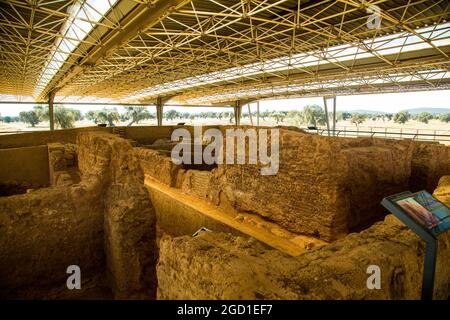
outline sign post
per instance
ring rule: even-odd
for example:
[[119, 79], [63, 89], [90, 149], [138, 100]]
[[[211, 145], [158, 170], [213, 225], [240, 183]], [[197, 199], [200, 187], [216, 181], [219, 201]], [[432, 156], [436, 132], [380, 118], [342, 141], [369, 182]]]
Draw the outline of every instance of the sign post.
[[422, 291], [422, 300], [429, 300], [433, 299], [435, 273], [437, 254], [438, 235], [450, 229], [450, 209], [443, 204], [426, 191], [421, 191], [414, 193], [408, 191], [387, 197], [382, 200], [381, 204], [426, 242], [426, 249], [423, 274]]

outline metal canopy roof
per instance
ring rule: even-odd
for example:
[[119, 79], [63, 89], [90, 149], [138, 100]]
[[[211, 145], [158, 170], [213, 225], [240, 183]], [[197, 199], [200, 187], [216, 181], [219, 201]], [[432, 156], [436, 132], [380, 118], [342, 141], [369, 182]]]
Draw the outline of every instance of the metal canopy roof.
[[[180, 101], [197, 104], [259, 98], [402, 91], [450, 89], [450, 13], [448, 0], [368, 1], [346, 0], [335, 1], [287, 0], [86, 0], [0, 0], [0, 95], [33, 96], [35, 100], [44, 101], [51, 90], [57, 93], [56, 101], [103, 101], [148, 102], [160, 97], [172, 97]], [[381, 20], [380, 28], [370, 28], [367, 23], [369, 16], [374, 13], [374, 5], [378, 7]]]

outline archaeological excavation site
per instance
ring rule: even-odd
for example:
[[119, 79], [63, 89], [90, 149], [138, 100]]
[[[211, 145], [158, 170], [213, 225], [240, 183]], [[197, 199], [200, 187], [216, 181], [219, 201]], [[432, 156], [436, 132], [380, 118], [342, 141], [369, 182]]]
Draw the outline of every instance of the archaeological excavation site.
[[205, 300], [449, 300], [450, 294], [450, 13], [448, 1], [319, 0], [0, 0], [0, 300], [153, 300], [199, 301]]
[[[245, 164], [174, 164], [170, 155], [174, 145], [171, 136], [176, 126], [153, 127], [91, 128], [4, 136], [0, 137], [1, 192], [0, 205], [0, 278], [2, 298], [59, 299], [97, 298], [102, 299], [420, 299], [425, 244], [416, 235], [379, 204], [383, 197], [405, 191], [431, 190], [436, 198], [450, 205], [450, 147], [437, 143], [369, 138], [341, 138], [310, 134], [295, 128], [279, 128], [279, 169], [277, 175], [261, 175], [259, 165]], [[439, 240], [434, 297], [444, 299], [449, 295], [450, 273], [450, 236], [444, 234]], [[81, 290], [66, 290], [67, 266], [78, 265], [82, 273]], [[371, 264], [381, 268], [381, 290], [367, 289], [367, 269]], [[232, 126], [216, 126], [216, 130], [225, 131]], [[252, 128], [240, 126], [244, 133]], [[184, 130], [193, 131], [192, 127], [184, 126]]]

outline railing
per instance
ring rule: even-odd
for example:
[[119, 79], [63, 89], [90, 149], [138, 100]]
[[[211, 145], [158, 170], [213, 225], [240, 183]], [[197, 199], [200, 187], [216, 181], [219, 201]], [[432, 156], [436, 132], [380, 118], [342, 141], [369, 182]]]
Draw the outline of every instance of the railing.
[[[369, 127], [370, 130], [360, 130], [359, 128], [353, 129], [353, 126], [350, 130], [345, 127], [332, 130], [333, 129], [328, 130], [323, 128], [309, 129], [303, 128], [310, 133], [316, 133], [320, 135], [325, 135], [341, 137], [373, 137], [391, 139], [410, 139], [420, 141], [434, 141], [450, 145], [450, 131], [440, 130], [413, 129], [393, 128], [374, 128], [382, 130], [375, 131], [373, 127]], [[34, 133], [48, 131], [50, 130], [23, 130], [21, 131], [0, 131], [0, 135], [11, 134]], [[423, 131], [432, 131], [428, 133]], [[393, 130], [395, 131], [388, 131]]]
[[14, 134], [31, 133], [42, 132], [46, 132], [50, 131], [49, 129], [47, 130], [18, 130], [4, 131], [0, 131], [0, 135]]
[[410, 139], [420, 141], [432, 141], [450, 144], [450, 134], [445, 134], [440, 132], [449, 132], [442, 130], [431, 130], [431, 133], [420, 132], [419, 129], [412, 129], [413, 132], [404, 131], [403, 129], [397, 129], [400, 131], [388, 131], [389, 128], [384, 128], [384, 130], [376, 131], [372, 130], [359, 130], [358, 128], [355, 130], [349, 130], [345, 127], [342, 129], [329, 130], [320, 128], [321, 129], [313, 129], [307, 130], [311, 133], [316, 133], [320, 135], [325, 135], [343, 137], [373, 137], [391, 139]]

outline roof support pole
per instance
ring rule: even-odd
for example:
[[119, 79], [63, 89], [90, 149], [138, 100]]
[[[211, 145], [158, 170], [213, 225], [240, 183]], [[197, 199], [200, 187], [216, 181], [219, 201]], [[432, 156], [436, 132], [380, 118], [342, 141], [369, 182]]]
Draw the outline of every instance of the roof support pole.
[[240, 125], [241, 114], [242, 108], [242, 104], [241, 100], [237, 100], [234, 106], [234, 112], [235, 124], [236, 126]]
[[261, 125], [260, 124], [260, 105], [258, 100], [257, 102], [257, 126]]
[[251, 124], [253, 127], [253, 119], [250, 106], [250, 102], [248, 105], [247, 103], [248, 109], [248, 111]]
[[336, 96], [333, 96], [333, 127], [332, 125], [333, 132], [333, 136], [337, 135], [336, 134], [336, 105]]
[[162, 126], [163, 114], [163, 109], [164, 105], [163, 102], [162, 97], [158, 97], [156, 102], [157, 120], [157, 124], [158, 126]]
[[49, 122], [50, 130], [53, 131], [54, 129], [54, 100], [55, 94], [53, 91], [49, 93], [48, 99], [49, 117]]
[[327, 103], [327, 99], [324, 95], [323, 99], [324, 101], [325, 117], [326, 123], [327, 128], [328, 136], [330, 136], [330, 128], [329, 123], [328, 110]]

